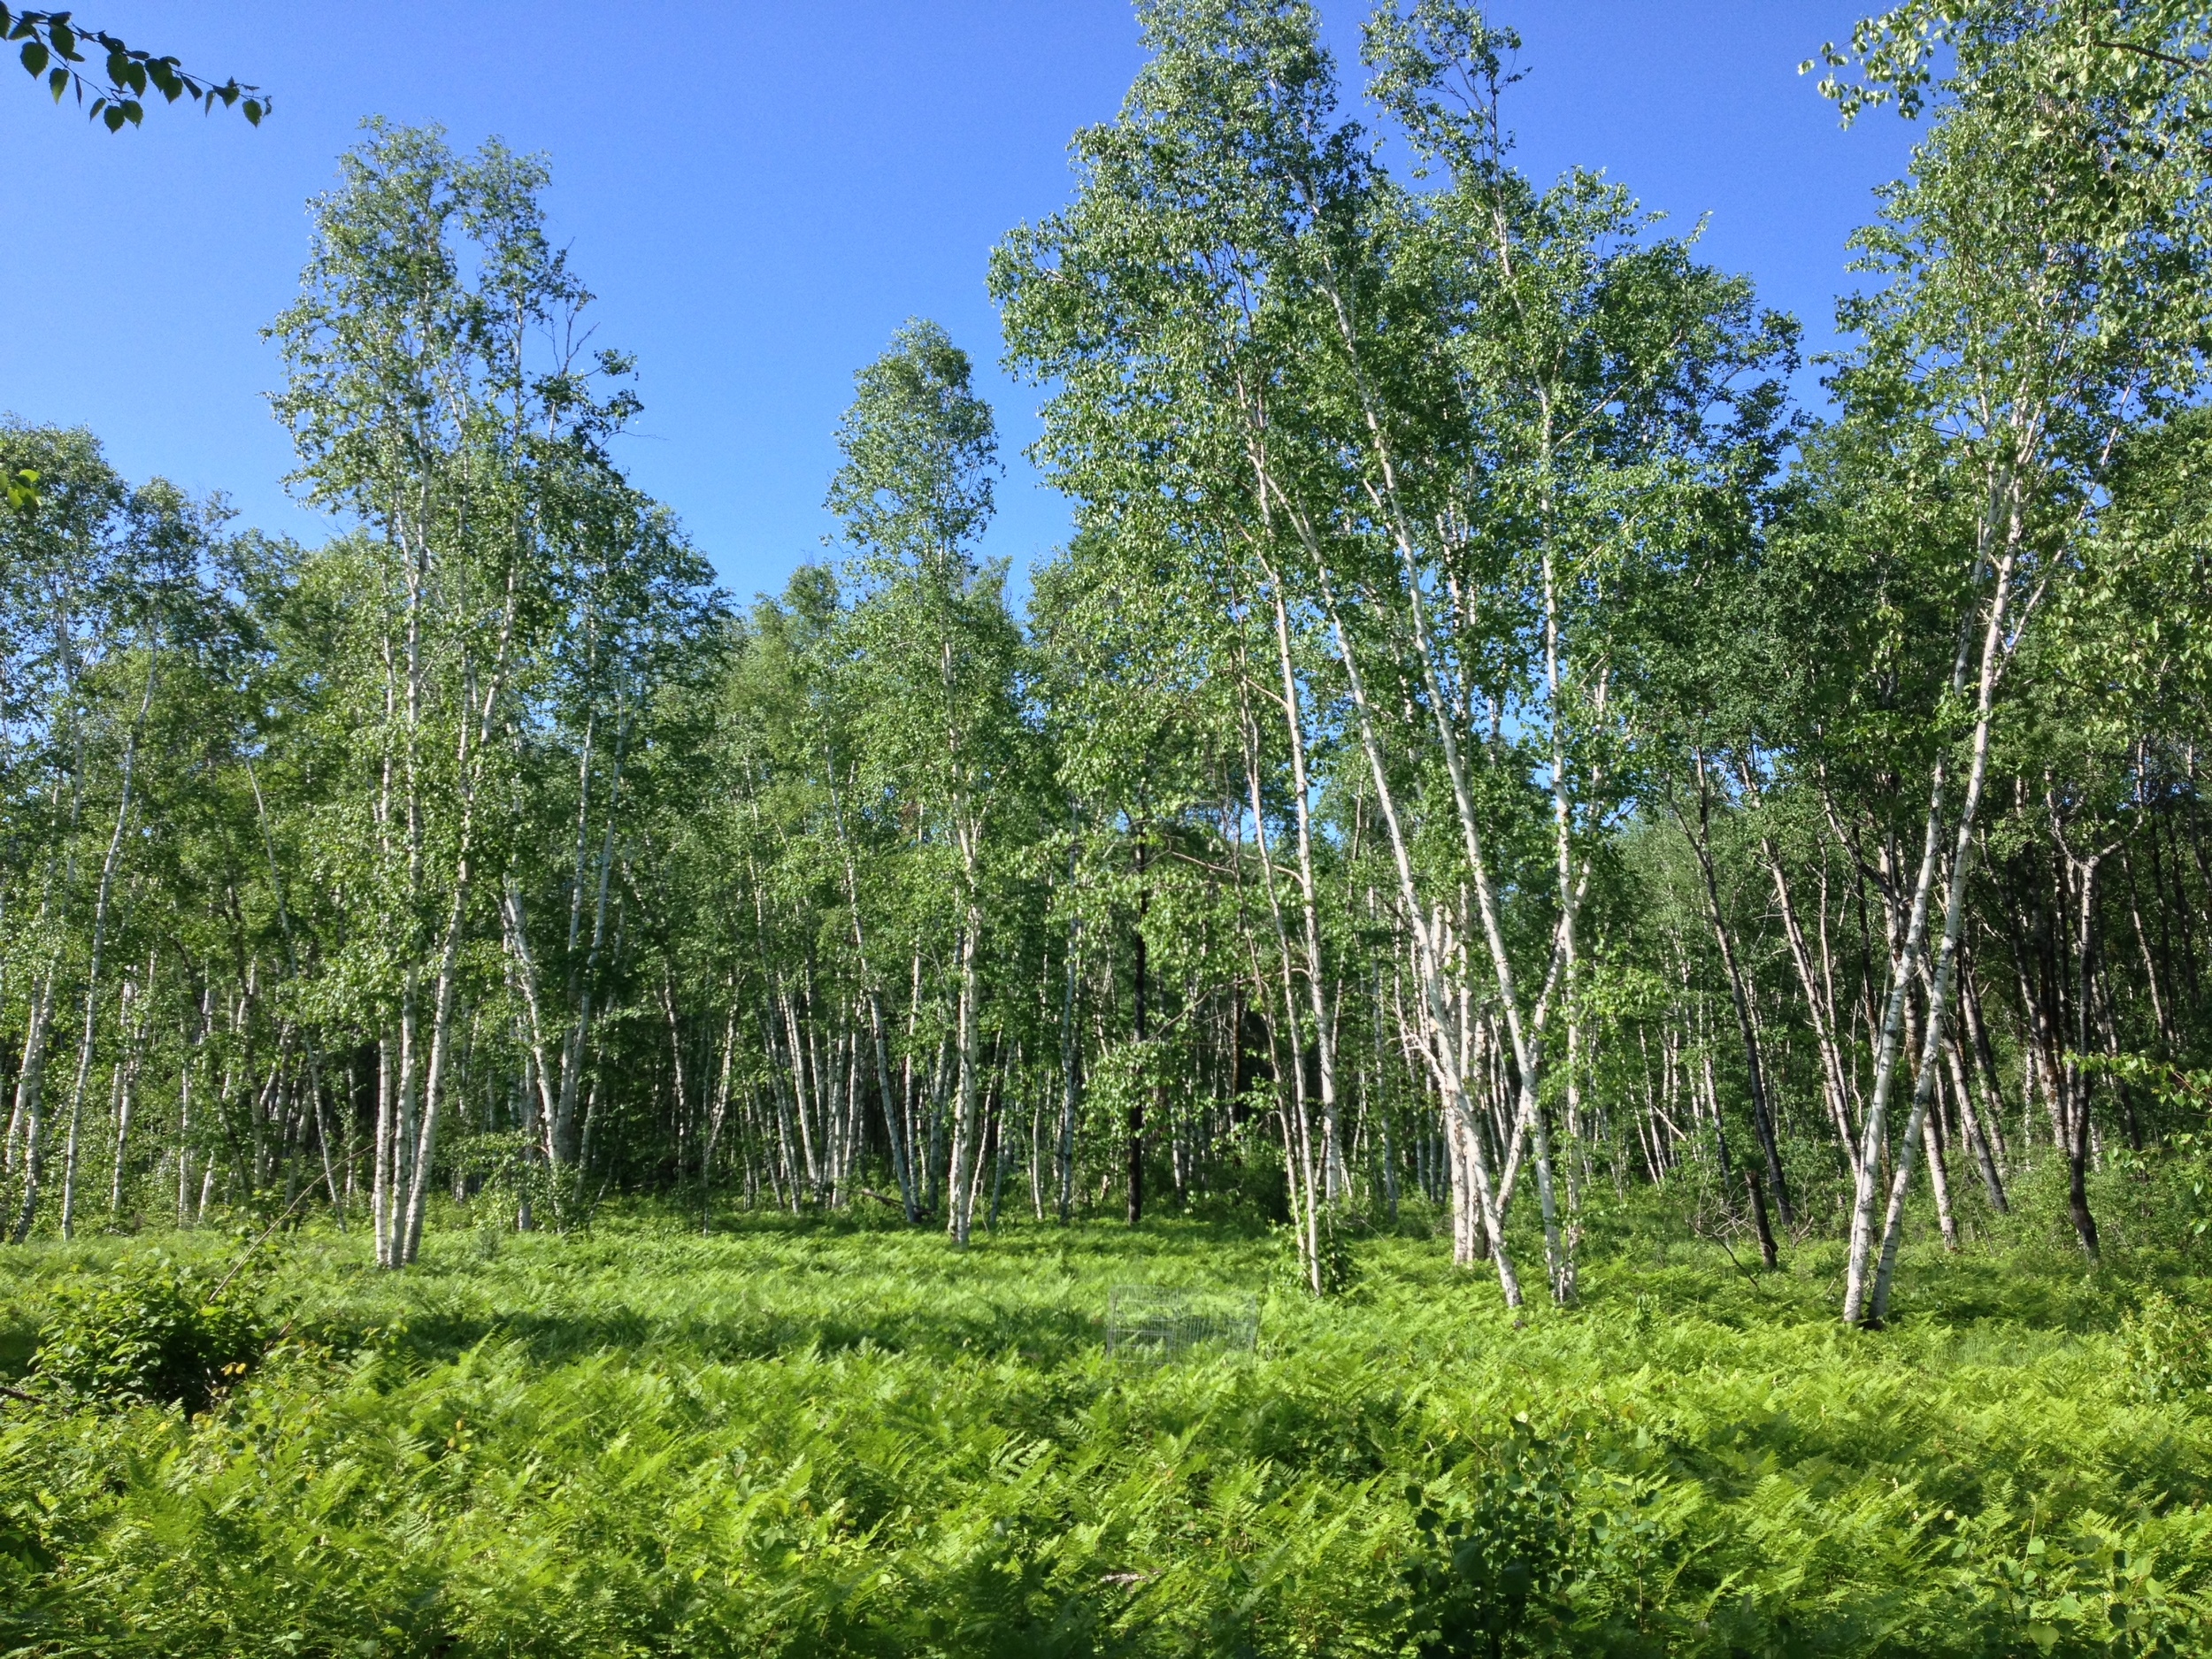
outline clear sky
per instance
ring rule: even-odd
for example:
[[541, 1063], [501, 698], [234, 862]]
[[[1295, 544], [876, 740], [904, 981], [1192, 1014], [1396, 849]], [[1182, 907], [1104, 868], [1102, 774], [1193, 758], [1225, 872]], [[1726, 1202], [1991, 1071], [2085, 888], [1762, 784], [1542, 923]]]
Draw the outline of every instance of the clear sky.
[[[1037, 397], [1001, 373], [995, 316], [983, 288], [987, 251], [1003, 231], [1064, 201], [1071, 134], [1111, 116], [1140, 60], [1127, 0], [766, 0], [638, 8], [495, 0], [196, 4], [81, 0], [79, 18], [219, 77], [234, 73], [273, 93], [277, 113], [257, 132], [237, 117], [158, 109], [138, 131], [109, 136], [0, 59], [0, 151], [11, 183], [0, 259], [0, 409], [37, 422], [89, 426], [126, 473], [230, 493], [245, 522], [315, 541], [325, 527], [283, 493], [289, 447], [262, 402], [280, 371], [259, 331], [291, 297], [306, 247], [305, 199], [328, 186], [363, 115], [443, 124], [463, 150], [491, 134], [551, 159], [551, 228], [599, 299], [600, 340], [638, 354], [646, 411], [623, 456], [637, 483], [673, 506], [739, 596], [777, 587], [832, 527], [820, 505], [853, 373], [909, 315], [935, 317], [978, 358], [1010, 463], [988, 549], [1025, 565], [1065, 537], [1067, 508], [1020, 460]], [[1871, 214], [1871, 188], [1901, 171], [1912, 133], [1886, 117], [1845, 134], [1796, 64], [1847, 31], [1861, 7], [1830, 0], [1517, 0], [1492, 14], [1522, 31], [1527, 74], [1508, 109], [1525, 167], [1544, 178], [1571, 164], [1601, 167], [1681, 224], [1709, 213], [1709, 257], [1757, 279], [1764, 301], [1798, 313], [1815, 349], [1826, 343], [1849, 230]], [[1325, 4], [1341, 71], [1355, 80], [1360, 4]]]

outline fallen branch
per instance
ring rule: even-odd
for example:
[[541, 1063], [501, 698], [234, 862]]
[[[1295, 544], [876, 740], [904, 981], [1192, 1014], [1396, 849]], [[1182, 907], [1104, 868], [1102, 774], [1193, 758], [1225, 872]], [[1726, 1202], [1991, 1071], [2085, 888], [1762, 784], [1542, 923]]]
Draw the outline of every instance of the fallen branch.
[[292, 1216], [312, 1193], [312, 1184], [304, 1187], [290, 1205], [274, 1219], [225, 1275], [209, 1298], [209, 1306], [219, 1301], [231, 1282], [280, 1226]]
[[1718, 1245], [1739, 1272], [1749, 1279], [1756, 1292], [1763, 1296], [1766, 1294], [1761, 1277], [1745, 1266], [1736, 1256], [1724, 1233], [1717, 1230], [1709, 1230], [1701, 1221], [1693, 1220], [1690, 1225], [1694, 1236]]

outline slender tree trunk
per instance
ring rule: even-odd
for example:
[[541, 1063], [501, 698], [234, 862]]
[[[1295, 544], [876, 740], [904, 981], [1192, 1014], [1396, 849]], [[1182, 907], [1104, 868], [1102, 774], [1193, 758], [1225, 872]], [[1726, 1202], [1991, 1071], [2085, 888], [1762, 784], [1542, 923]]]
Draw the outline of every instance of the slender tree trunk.
[[981, 913], [972, 897], [964, 911], [959, 949], [959, 980], [956, 1021], [957, 1059], [956, 1101], [946, 1193], [949, 1232], [956, 1246], [964, 1248], [971, 1236], [973, 1164], [977, 1156], [979, 1082], [978, 1071], [979, 974], [978, 955]]
[[[140, 704], [125, 741], [117, 820], [104, 859], [96, 902], [93, 930], [87, 970], [84, 1024], [70, 1099], [66, 1133], [60, 1230], [65, 1240], [73, 1235], [77, 1188], [83, 1098], [93, 1059], [98, 996], [111, 895], [133, 803], [136, 757], [141, 733], [158, 684], [160, 662], [158, 643], [155, 644]], [[25, 1208], [18, 1225], [18, 1241], [27, 1236], [34, 1218], [36, 1192], [27, 1185]]]
[[721, 1057], [711, 1110], [701, 1156], [700, 1172], [701, 1178], [702, 1236], [711, 1233], [713, 1158], [724, 1127], [729, 1099], [737, 1016], [736, 1002], [733, 1001], [726, 1013]]
[[56, 988], [56, 964], [50, 961], [33, 991], [27, 1027], [15, 1093], [14, 1117], [22, 1124], [23, 1143], [21, 1164], [23, 1187], [20, 1210], [11, 1237], [19, 1243], [27, 1236], [37, 1205], [44, 1169], [44, 1079]]
[[2099, 1231], [2086, 1198], [2085, 1177], [2093, 1138], [2089, 1091], [2079, 1064], [2079, 1056], [2087, 1052], [2090, 993], [2094, 939], [2095, 889], [2100, 856], [2076, 859], [2070, 851], [2064, 855], [2073, 866], [2078, 886], [2076, 939], [2075, 1046], [2065, 1063], [2066, 1086], [2070, 1103], [2071, 1133], [2068, 1143], [2070, 1214], [2084, 1252], [2093, 1261], [2101, 1257]]
[[1937, 1205], [1939, 1229], [1947, 1253], [1956, 1254], [1959, 1248], [1958, 1233], [1949, 1190], [1948, 1172], [1939, 1127], [1939, 1113], [1932, 1112], [1924, 1115], [1922, 1122], [1922, 1144], [1928, 1161], [1932, 1188]]
[[[1324, 575], [1323, 589], [1340, 663], [1344, 666], [1353, 701], [1356, 729], [1376, 791], [1376, 803], [1384, 823], [1415, 952], [1416, 974], [1423, 993], [1420, 1002], [1425, 1029], [1423, 1047], [1448, 1110], [1472, 1131], [1471, 1111], [1466, 1101], [1463, 1071], [1448, 1051], [1445, 988], [1441, 978], [1441, 955], [1425, 922], [1409, 844], [1395, 803], [1394, 787], [1367, 695], [1365, 682], [1333, 591]], [[1471, 1170], [1483, 1223], [1507, 1305], [1516, 1310], [1522, 1305], [1522, 1292], [1503, 1237], [1503, 1215], [1491, 1182], [1486, 1154], [1478, 1135], [1471, 1136]], [[1493, 946], [1502, 952], [1503, 939], [1494, 932]], [[1504, 999], [1509, 1008], [1514, 1001], [1509, 991]]]
[[394, 1266], [411, 1265], [419, 1256], [434, 1168], [435, 1143], [455, 1039], [453, 1022], [456, 1010], [461, 933], [469, 888], [467, 830], [465, 822], [461, 861], [434, 990], [431, 1050], [423, 1081], [419, 1124], [412, 1148], [410, 1175]]
[[135, 1002], [125, 1063], [119, 1073], [116, 1103], [109, 1213], [111, 1220], [119, 1217], [122, 1207], [129, 1139], [135, 1106], [136, 1087], [144, 1051], [144, 1040], [157, 959], [157, 948], [150, 949], [144, 979], [132, 1001]]
[[1998, 1214], [2008, 1214], [2008, 1206], [2001, 1178], [1986, 1132], [1976, 1110], [1959, 1043], [1955, 1033], [1946, 1037], [1946, 1053], [1962, 1126], [1972, 1151], [1989, 1204]]
[[391, 1237], [390, 1200], [394, 1177], [394, 1148], [399, 1139], [398, 1097], [403, 1063], [396, 1063], [394, 1038], [386, 1035], [379, 1040], [378, 1100], [371, 1191], [373, 1233], [375, 1258], [380, 1267], [390, 1267]]
[[[1878, 1325], [1885, 1318], [1902, 1233], [1904, 1209], [1915, 1154], [1936, 1077], [1964, 912], [1978, 810], [1986, 772], [1995, 690], [2006, 646], [2004, 628], [2014, 558], [2010, 544], [1994, 564], [1994, 581], [1982, 639], [1969, 770], [1958, 812], [1946, 895], [1945, 920], [1930, 992], [1928, 1015], [1908, 1126], [1899, 1140], [1879, 1259], [1868, 1302], [1865, 1273], [1874, 1194], [1867, 1175], [1879, 1152], [1872, 1135], [1882, 1126], [1890, 1081], [1894, 1073], [1904, 1002], [1919, 972], [1918, 958], [1941, 838], [1942, 770], [1939, 765], [1929, 809], [1923, 861], [1903, 950], [1893, 970], [1895, 979], [1884, 1036], [1854, 1223], [1845, 1313], [1847, 1324], [1858, 1324], [1863, 1314]], [[1952, 683], [1960, 687], [1969, 637], [1963, 631]]]
[[[1279, 503], [1316, 571], [1335, 649], [1351, 691], [1360, 745], [1375, 782], [1377, 807], [1384, 820], [1409, 925], [1417, 934], [1417, 969], [1429, 1040], [1425, 1041], [1448, 1110], [1467, 1113], [1462, 1073], [1438, 1045], [1448, 1045], [1441, 955], [1425, 932], [1426, 926], [1405, 835], [1365, 684], [1318, 538], [1270, 470], [1263, 431], [1256, 426], [1248, 447], [1264, 515]], [[1516, 1309], [1523, 1301], [1517, 1278], [1504, 1246], [1502, 1209], [1492, 1187], [1486, 1156], [1477, 1141], [1475, 1153], [1479, 1199], [1506, 1302]], [[1426, 677], [1458, 797], [1470, 808], [1447, 710], [1440, 698], [1417, 582], [1411, 595], [1416, 646]], [[1463, 828], [1476, 856], [1474, 871], [1494, 949], [1494, 959], [1503, 965], [1502, 989], [1517, 1033], [1519, 1015], [1494, 918], [1486, 866], [1481, 863], [1472, 820], [1463, 811]], [[1409, 560], [1411, 546], [1400, 536], [1401, 552]], [[1533, 1084], [1533, 1057], [1525, 1076]], [[1271, 516], [1265, 527], [1273, 534]]]
[[[1318, 1250], [1318, 1225], [1303, 1074], [1305, 1045], [1294, 983], [1296, 969], [1277, 879], [1272, 844], [1266, 820], [1261, 776], [1259, 733], [1247, 698], [1250, 682], [1240, 677], [1239, 690], [1247, 787], [1269, 917], [1276, 945], [1292, 1083], [1284, 1096], [1286, 1170], [1302, 1271], [1315, 1294], [1323, 1288]], [[1287, 663], [1286, 631], [1283, 649]]]
[[[1133, 1228], [1141, 1221], [1144, 1196], [1145, 1125], [1142, 1086], [1131, 1090], [1126, 1116], [1125, 1221]], [[1148, 891], [1141, 895], [1133, 942], [1133, 1036], [1141, 1059], [1148, 1073], [1151, 1060], [1148, 1021], [1148, 944], [1145, 931]], [[1139, 883], [1145, 881], [1143, 841], [1140, 836], [1137, 853]]]
[[[1056, 1158], [1057, 1217], [1063, 1225], [1070, 1222], [1075, 1179], [1074, 1160], [1076, 1127], [1080, 1106], [1079, 1041], [1076, 1020], [1080, 956], [1080, 918], [1078, 912], [1071, 916], [1061, 1025], [1062, 1050], [1062, 1087]], [[1074, 855], [1071, 853], [1071, 881], [1074, 866]]]
[[1294, 665], [1286, 603], [1280, 580], [1270, 580], [1281, 692], [1280, 698], [1291, 759], [1302, 948], [1316, 1056], [1315, 1070], [1324, 1133], [1324, 1183], [1331, 1197], [1335, 1194], [1340, 1166], [1337, 1061], [1333, 1026], [1327, 1005], [1310, 810], [1311, 794], [1301, 695]]
[[1677, 817], [1693, 847], [1701, 872], [1709, 922], [1720, 950], [1746, 1059], [1747, 1087], [1755, 1129], [1763, 1156], [1764, 1179], [1785, 1228], [1795, 1224], [1779, 1156], [1778, 1139], [1767, 1094], [1765, 1073], [1747, 982], [1721, 902], [1710, 847], [1709, 807], [1706, 760], [1701, 751], [1695, 752], [1694, 761], [1699, 795], [1697, 829], [1693, 833], [1678, 810]]
[[[1800, 983], [1820, 1064], [1824, 1096], [1847, 1164], [1855, 1171], [1857, 1148], [1850, 1124], [1848, 1084], [1835, 1034], [1832, 996], [1816, 970], [1804, 931], [1799, 919], [1785, 864], [1771, 837], [1762, 833], [1760, 848], [1775, 888], [1778, 908], [1794, 971]], [[1758, 804], [1752, 765], [1747, 759], [1739, 768], [1756, 809]]]

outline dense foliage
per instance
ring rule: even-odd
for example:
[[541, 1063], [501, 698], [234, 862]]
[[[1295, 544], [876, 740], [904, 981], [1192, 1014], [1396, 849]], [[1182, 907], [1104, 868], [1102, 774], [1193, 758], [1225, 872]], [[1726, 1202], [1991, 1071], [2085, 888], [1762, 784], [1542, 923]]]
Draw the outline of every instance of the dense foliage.
[[[2201, 1652], [2212, 1624], [2212, 1414], [2163, 1390], [2164, 1321], [2205, 1292], [2169, 1254], [2127, 1242], [2118, 1183], [2095, 1183], [2116, 1232], [2106, 1268], [2084, 1277], [2062, 1214], [1952, 1256], [1924, 1216], [1902, 1271], [1916, 1312], [1874, 1343], [1832, 1320], [1843, 1240], [1795, 1249], [1783, 1272], [1755, 1279], [1640, 1194], [1589, 1206], [1580, 1310], [1511, 1316], [1425, 1237], [1434, 1210], [1353, 1243], [1357, 1289], [1318, 1301], [1288, 1287], [1266, 1301], [1258, 1349], [1154, 1368], [1107, 1358], [1100, 1326], [1116, 1282], [1256, 1286], [1296, 1260], [1281, 1233], [1194, 1221], [1009, 1224], [967, 1251], [903, 1227], [753, 1216], [699, 1239], [687, 1212], [608, 1209], [588, 1236], [522, 1235], [457, 1214], [406, 1276], [376, 1272], [368, 1242], [319, 1226], [284, 1245], [266, 1304], [300, 1316], [257, 1370], [204, 1413], [49, 1398], [34, 1367], [0, 1419], [0, 1648], [173, 1655], [355, 1653], [937, 1655], [2177, 1655]], [[0, 1306], [0, 1336], [19, 1356], [88, 1281], [116, 1279], [131, 1246], [34, 1244]], [[206, 1233], [176, 1245], [205, 1276], [243, 1247]]]
[[[2177, 0], [1909, 0], [1825, 55], [1846, 120], [1890, 104], [1924, 126], [1909, 174], [1884, 192], [1817, 410], [1803, 399], [1797, 328], [1606, 176], [1518, 172], [1506, 124], [1517, 42], [1460, 0], [1383, 7], [1363, 36], [1369, 127], [1351, 119], [1311, 9], [1289, 0], [1145, 0], [1146, 64], [1116, 119], [1076, 135], [1071, 197], [994, 252], [1008, 364], [1044, 392], [1036, 459], [1074, 504], [1074, 534], [1020, 584], [981, 552], [1001, 460], [963, 349], [918, 319], [858, 374], [826, 495], [841, 544], [745, 609], [618, 463], [636, 365], [592, 341], [589, 292], [545, 230], [541, 160], [373, 120], [319, 200], [298, 301], [273, 322], [297, 492], [334, 526], [313, 549], [234, 527], [221, 503], [120, 478], [88, 433], [0, 423], [0, 1180], [16, 1375], [0, 1405], [0, 1651], [1285, 1652], [2200, 1652], [2209, 1626], [2205, 1252], [2212, 1247], [2212, 855], [2203, 788], [2212, 640], [2212, 23]], [[1104, 1358], [1094, 1326], [1111, 1281], [1276, 1282], [1261, 1354], [1140, 1374]]]
[[[1450, 1208], [1453, 1256], [1525, 1300], [1508, 1219], [1532, 1192], [1550, 1298], [1573, 1302], [1590, 1194], [1608, 1185], [1679, 1188], [1770, 1269], [1797, 1240], [1847, 1236], [1846, 1319], [1884, 1319], [1909, 1201], [1925, 1171], [1947, 1243], [1995, 1223], [2055, 1165], [2081, 1248], [2101, 1248], [2090, 1178], [2121, 1167], [2173, 1190], [2176, 1228], [2197, 1225], [2206, 1010], [2204, 347], [2212, 313], [2204, 22], [2174, 4], [1915, 0], [1827, 53], [1846, 118], [1893, 101], [1926, 125], [1910, 173], [1885, 194], [1819, 418], [1793, 403], [1796, 328], [1597, 174], [1534, 182], [1509, 160], [1513, 36], [1455, 0], [1379, 12], [1364, 37], [1375, 134], [1348, 119], [1310, 10], [1286, 0], [1152, 0], [1141, 13], [1151, 56], [1117, 120], [1077, 135], [1074, 197], [994, 255], [1010, 362], [1048, 389], [1038, 458], [1076, 504], [1078, 528], [1015, 612], [1007, 569], [979, 558], [999, 452], [964, 352], [919, 320], [859, 374], [828, 496], [844, 546], [738, 614], [673, 520], [618, 468], [634, 365], [589, 342], [589, 293], [544, 233], [540, 161], [374, 121], [314, 213], [300, 299], [274, 323], [300, 492], [342, 530], [314, 549], [233, 530], [219, 504], [119, 479], [88, 434], [0, 427], [0, 474], [26, 483], [0, 518], [0, 1183], [12, 1238], [310, 1202], [368, 1228], [384, 1265], [414, 1262], [435, 1195], [496, 1193], [521, 1227], [574, 1225], [611, 1193], [681, 1193], [706, 1225], [720, 1208], [886, 1211], [967, 1238], [1005, 1215], [1244, 1208], [1289, 1222], [1316, 1292], [1337, 1282], [1338, 1233], [1417, 1192]], [[1375, 133], [1421, 163], [1394, 174]]]

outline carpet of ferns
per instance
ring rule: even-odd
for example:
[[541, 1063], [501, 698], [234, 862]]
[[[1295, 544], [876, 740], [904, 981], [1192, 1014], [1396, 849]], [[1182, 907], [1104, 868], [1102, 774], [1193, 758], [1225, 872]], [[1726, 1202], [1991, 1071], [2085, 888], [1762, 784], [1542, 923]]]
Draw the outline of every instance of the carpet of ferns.
[[[633, 1211], [565, 1237], [447, 1227], [407, 1276], [374, 1273], [361, 1240], [318, 1228], [273, 1240], [195, 1327], [244, 1235], [196, 1233], [32, 1247], [0, 1288], [0, 1655], [1832, 1655], [2193, 1654], [2212, 1649], [2212, 1394], [2207, 1393], [2205, 1292], [2184, 1255], [2120, 1248], [2096, 1271], [2031, 1228], [1947, 1257], [1927, 1240], [1910, 1247], [1897, 1324], [1853, 1334], [1833, 1322], [1840, 1246], [1806, 1241], [1764, 1279], [1623, 1214], [1595, 1218], [1579, 1310], [1505, 1315], [1494, 1281], [1455, 1273], [1414, 1218], [1354, 1240], [1351, 1288], [1321, 1302], [1281, 1287], [1280, 1246], [1263, 1230], [1218, 1223], [1010, 1226], [957, 1256], [936, 1236], [759, 1217], [701, 1238], [672, 1212]], [[1148, 1369], [1108, 1358], [1101, 1338], [1110, 1286], [1131, 1280], [1267, 1287], [1259, 1349]]]

